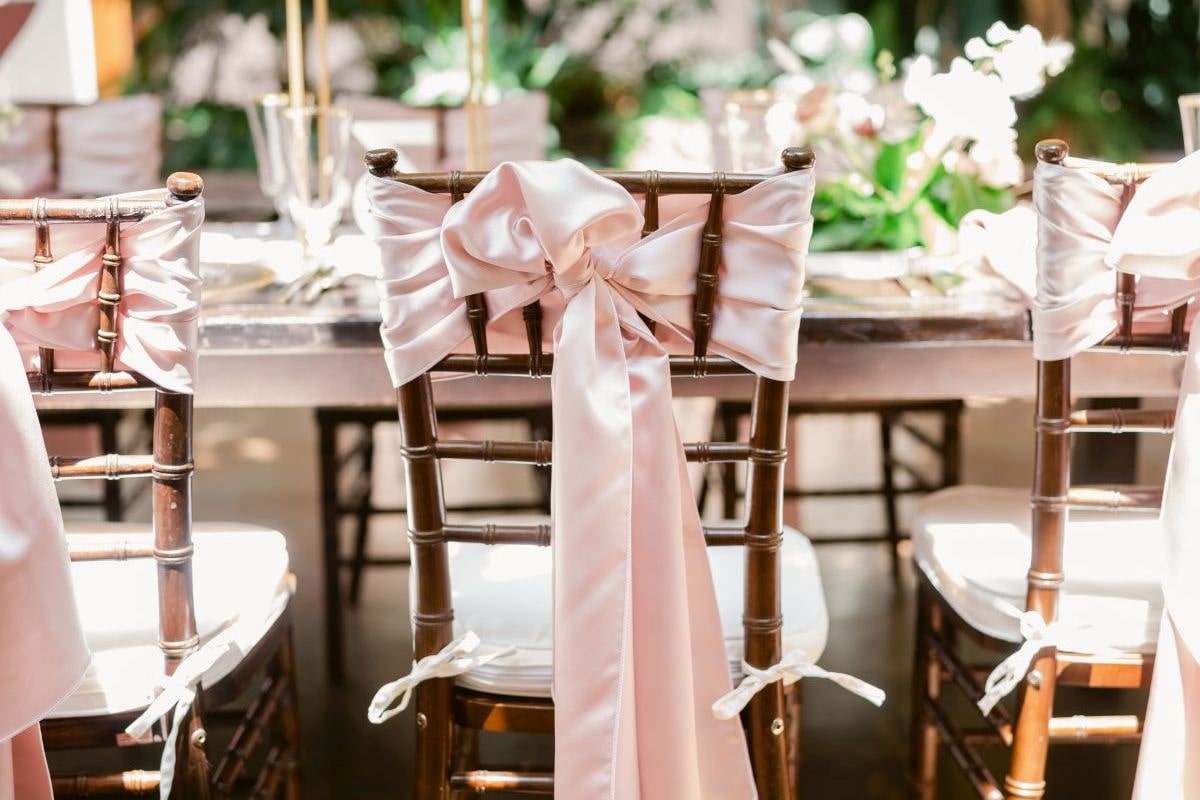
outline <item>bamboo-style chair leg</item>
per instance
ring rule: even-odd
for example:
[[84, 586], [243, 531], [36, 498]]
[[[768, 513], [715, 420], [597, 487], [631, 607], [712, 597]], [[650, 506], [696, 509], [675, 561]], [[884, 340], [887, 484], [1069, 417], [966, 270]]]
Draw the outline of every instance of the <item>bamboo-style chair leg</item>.
[[341, 603], [339, 527], [337, 484], [337, 424], [325, 418], [318, 408], [317, 415], [319, 437], [320, 491], [322, 523], [322, 549], [324, 588], [325, 640], [327, 676], [331, 684], [342, 685], [345, 680], [344, 636]]
[[417, 712], [414, 783], [415, 796], [432, 800], [448, 800], [452, 798], [449, 777], [452, 764], [454, 726], [450, 715], [453, 687], [452, 678], [425, 682], [417, 687], [414, 693]]
[[203, 690], [198, 690], [187, 718], [181, 728], [180, 735], [176, 743], [176, 763], [174, 781], [176, 786], [187, 787], [185, 795], [190, 800], [208, 800], [213, 796], [210, 764], [206, 750], [207, 736], [203, 719], [204, 695]]
[[365, 422], [362, 427], [362, 445], [361, 466], [363, 490], [355, 516], [356, 522], [355, 543], [348, 596], [349, 605], [356, 608], [359, 604], [362, 581], [366, 567], [372, 504], [373, 504], [374, 433], [375, 427], [374, 422]]
[[1004, 784], [1005, 800], [1039, 800], [1045, 793], [1045, 774], [1049, 743], [1049, 728], [1053, 710], [1056, 669], [1055, 651], [1051, 648], [1041, 651], [1021, 687], [1014, 733], [1010, 768]]
[[889, 546], [891, 571], [894, 580], [899, 578], [900, 570], [900, 562], [899, 547], [900, 537], [897, 506], [898, 494], [895, 480], [893, 438], [893, 427], [897, 419], [895, 414], [883, 411], [879, 416], [882, 477], [882, 495], [884, 504], [886, 527], [886, 535]]
[[797, 682], [785, 691], [785, 708], [787, 721], [785, 730], [788, 741], [788, 755], [790, 782], [794, 792], [799, 793], [799, 782], [802, 759], [801, 740], [802, 701], [801, 686], [802, 682]]
[[[739, 496], [737, 469], [737, 463], [723, 463], [718, 466], [722, 490], [723, 518], [731, 520], [737, 518], [737, 508]], [[738, 436], [741, 418], [736, 409], [727, 405], [722, 405], [718, 410], [718, 418], [721, 430], [721, 439], [730, 440]]]
[[301, 744], [299, 714], [299, 698], [296, 677], [295, 654], [292, 632], [290, 627], [279, 653], [276, 657], [274, 671], [278, 678], [286, 681], [288, 688], [285, 702], [281, 707], [278, 717], [278, 731], [287, 750], [283, 767], [284, 775], [284, 797], [288, 800], [297, 800], [301, 797], [300, 766]]
[[[119, 522], [123, 520], [124, 514], [124, 507], [122, 499], [121, 481], [113, 480], [105, 480], [102, 487], [105, 522]], [[106, 453], [115, 453], [119, 452], [118, 429], [120, 418], [120, 411], [102, 411], [99, 420], [101, 452]]]
[[911, 796], [913, 800], [935, 800], [937, 793], [937, 768], [940, 742], [937, 731], [928, 713], [927, 704], [938, 702], [941, 690], [941, 668], [928, 643], [929, 636], [938, 634], [943, 626], [940, 610], [931, 590], [922, 583], [918, 586], [917, 633], [914, 651], [913, 692], [911, 713], [912, 727], [910, 737], [911, 761]]
[[[552, 440], [552, 414], [549, 408], [539, 408], [530, 412], [528, 422], [531, 439], [547, 441]], [[542, 513], [550, 514], [551, 492], [551, 472], [549, 468], [541, 467], [533, 467], [534, 478], [537, 488], [539, 505]]]
[[[454, 733], [455, 740], [454, 753], [455, 772], [462, 773], [478, 768], [479, 733], [477, 729], [460, 726], [455, 726]], [[479, 795], [474, 789], [463, 789], [456, 792], [452, 791], [451, 800], [468, 800]]]

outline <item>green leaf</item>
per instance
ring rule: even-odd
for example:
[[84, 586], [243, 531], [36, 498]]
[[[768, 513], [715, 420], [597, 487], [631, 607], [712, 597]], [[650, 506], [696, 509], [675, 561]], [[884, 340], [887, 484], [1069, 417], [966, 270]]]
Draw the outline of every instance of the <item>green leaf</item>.
[[544, 88], [550, 84], [557, 75], [571, 53], [562, 43], [553, 43], [540, 52], [533, 63], [526, 77], [526, 82], [529, 88]]
[[981, 184], [976, 177], [962, 174], [949, 175], [949, 194], [946, 204], [945, 219], [952, 225], [957, 225], [964, 215], [975, 209], [982, 209], [995, 212], [1000, 212], [1012, 206], [1013, 200], [1010, 192]]
[[871, 232], [875, 224], [867, 219], [844, 217], [843, 218], [815, 224], [810, 249], [815, 252], [824, 252], [845, 250], [866, 249], [872, 246], [873, 238]]
[[907, 169], [907, 157], [912, 151], [912, 142], [907, 142], [882, 144], [875, 166], [875, 179], [884, 187], [894, 193], [900, 192]]

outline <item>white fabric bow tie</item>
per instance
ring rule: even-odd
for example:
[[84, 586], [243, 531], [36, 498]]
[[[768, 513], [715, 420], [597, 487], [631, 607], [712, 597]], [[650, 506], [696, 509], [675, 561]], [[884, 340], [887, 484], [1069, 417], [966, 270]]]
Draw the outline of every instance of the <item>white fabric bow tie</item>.
[[806, 653], [801, 650], [792, 650], [783, 656], [779, 662], [765, 669], [759, 669], [743, 662], [745, 676], [738, 686], [714, 702], [711, 710], [718, 719], [726, 720], [737, 716], [757, 693], [776, 681], [782, 681], [784, 686], [789, 686], [804, 678], [816, 678], [828, 680], [865, 699], [878, 707], [884, 703], [887, 694], [882, 690], [849, 674], [828, 671], [809, 661]]
[[[453, 640], [437, 653], [425, 657], [416, 662], [409, 674], [380, 687], [370, 704], [368, 711], [368, 720], [374, 724], [381, 724], [406, 709], [410, 701], [412, 693], [418, 684], [430, 679], [456, 677], [515, 652], [515, 647], [509, 647], [499, 651], [477, 656], [470, 655], [480, 645], [480, 639], [472, 630]], [[399, 698], [398, 704], [391, 705]]]

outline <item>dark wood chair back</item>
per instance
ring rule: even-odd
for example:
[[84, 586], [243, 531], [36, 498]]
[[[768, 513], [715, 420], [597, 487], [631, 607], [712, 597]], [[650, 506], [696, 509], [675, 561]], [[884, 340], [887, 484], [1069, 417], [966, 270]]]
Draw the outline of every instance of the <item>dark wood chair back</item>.
[[95, 338], [100, 364], [94, 371], [56, 369], [54, 349], [41, 348], [39, 370], [27, 373], [31, 391], [38, 394], [123, 391], [154, 389], [152, 453], [141, 455], [51, 456], [49, 464], [54, 480], [148, 478], [152, 480], [153, 543], [147, 547], [122, 542], [98, 545], [73, 541], [70, 554], [73, 561], [118, 560], [153, 557], [158, 566], [159, 641], [169, 675], [199, 644], [192, 590], [192, 396], [166, 391], [141, 374], [118, 368], [116, 354], [119, 335], [118, 312], [122, 298], [121, 225], [139, 221], [169, 205], [186, 202], [202, 194], [202, 179], [189, 173], [176, 173], [168, 178], [166, 199], [157, 201], [110, 198], [95, 200], [0, 200], [0, 224], [33, 224], [35, 231], [34, 269], [54, 263], [52, 230], [61, 224], [102, 223], [106, 226], [97, 301], [100, 310]]
[[[1171, 433], [1174, 425], [1174, 409], [1093, 409], [1074, 411], [1070, 383], [1071, 359], [1038, 362], [1035, 470], [1033, 490], [1033, 556], [1029, 580], [1029, 609], [1040, 611], [1048, 621], [1056, 616], [1058, 591], [1062, 581], [1062, 554], [1068, 509], [1140, 509], [1154, 512], [1161, 503], [1161, 488], [1127, 487], [1098, 487], [1070, 486], [1070, 446], [1072, 434], [1093, 432], [1110, 433]], [[1114, 271], [1114, 295], [1119, 314], [1117, 329], [1096, 347], [1124, 353], [1154, 351], [1180, 355], [1188, 349], [1185, 328], [1188, 306], [1187, 301], [1172, 310], [1170, 332], [1138, 332], [1134, 323], [1137, 283], [1134, 274]], [[1166, 165], [1154, 164], [1129, 164], [1111, 172], [1097, 166], [1094, 171], [1111, 183], [1124, 186], [1124, 204], [1128, 204], [1140, 182]], [[1067, 145], [1057, 139], [1040, 142], [1036, 150], [1038, 161], [1060, 164], [1067, 158]]]
[[[1173, 409], [1074, 408], [1070, 382], [1071, 359], [1038, 361], [1035, 427], [1035, 467], [1032, 496], [1032, 555], [1028, 574], [1027, 609], [1038, 612], [1047, 622], [1057, 619], [1060, 589], [1065, 579], [1063, 557], [1069, 510], [1158, 510], [1162, 497], [1162, 487], [1112, 486], [1072, 486], [1070, 476], [1072, 435], [1091, 433], [1172, 433], [1175, 415]], [[1081, 660], [1062, 669], [1052, 648], [1043, 650], [1032, 666], [1016, 722], [1011, 785], [1040, 784], [1046, 754], [1042, 744], [1052, 712], [1055, 683], [1061, 679], [1091, 685], [1092, 679], [1083, 673], [1095, 666]], [[1118, 313], [1118, 328], [1096, 347], [1123, 353], [1153, 351], [1180, 355], [1188, 349], [1185, 331], [1187, 301], [1172, 310], [1170, 332], [1140, 332], [1133, 322], [1138, 280], [1130, 273], [1114, 271], [1114, 295]], [[1114, 170], [1104, 166], [1086, 167], [1112, 184], [1124, 186], [1123, 202], [1126, 206], [1140, 183], [1167, 164], [1126, 164]], [[1035, 152], [1040, 162], [1062, 164], [1069, 153], [1065, 142], [1049, 139], [1038, 144]], [[1144, 673], [1134, 684], [1148, 681], [1150, 671], [1141, 662], [1124, 665]]]
[[[546, 378], [553, 369], [553, 354], [543, 352], [542, 311], [537, 301], [523, 308], [528, 348], [525, 354], [490, 354], [486, 332], [488, 312], [483, 294], [466, 298], [474, 353], [449, 355], [428, 372], [397, 389], [408, 498], [408, 527], [416, 587], [412, 611], [415, 659], [435, 653], [451, 641], [453, 616], [447, 542], [550, 545], [549, 525], [447, 524], [439, 460], [460, 459], [550, 466], [552, 445], [547, 441], [439, 441], [429, 373], [442, 372]], [[765, 669], [780, 659], [782, 626], [778, 553], [783, 537], [782, 506], [788, 383], [757, 377], [755, 387], [749, 441], [697, 442], [683, 445], [688, 460], [703, 463], [748, 462], [747, 515], [743, 526], [704, 528], [707, 544], [746, 547], [745, 661]], [[631, 193], [644, 196], [645, 236], [659, 228], [658, 198], [667, 194], [709, 194], [709, 211], [703, 231], [693, 315], [694, 347], [692, 355], [670, 357], [671, 375], [682, 378], [750, 374], [730, 359], [708, 355], [721, 258], [723, 198], [758, 185], [767, 176], [750, 174], [599, 171]], [[762, 797], [787, 797], [787, 738], [772, 731], [785, 716], [783, 688], [777, 683], [757, 695], [745, 712], [753, 764]], [[438, 796], [436, 786], [422, 786], [423, 776], [444, 772], [449, 759], [452, 680], [423, 682], [416, 690], [417, 725], [430, 725], [430, 747], [420, 749], [416, 792], [421, 796]], [[460, 200], [484, 179], [486, 172], [396, 174], [396, 151], [378, 150], [368, 153], [367, 164], [372, 174]], [[811, 170], [814, 160], [810, 151], [791, 147], [781, 155], [786, 170]]]

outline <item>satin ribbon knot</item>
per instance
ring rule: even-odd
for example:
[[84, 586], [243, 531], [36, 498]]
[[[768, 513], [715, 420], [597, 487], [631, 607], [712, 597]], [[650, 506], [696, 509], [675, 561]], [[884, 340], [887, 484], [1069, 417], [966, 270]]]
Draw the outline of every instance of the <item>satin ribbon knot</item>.
[[736, 717], [757, 693], [775, 682], [782, 682], [785, 687], [790, 686], [804, 678], [814, 678], [828, 680], [880, 707], [886, 699], [886, 693], [881, 689], [848, 674], [828, 671], [811, 662], [805, 652], [797, 649], [788, 652], [775, 664], [764, 669], [756, 668], [743, 661], [742, 666], [744, 677], [737, 687], [713, 703], [712, 712], [718, 719], [727, 720]]
[[568, 301], [576, 296], [595, 276], [604, 281], [611, 281], [617, 272], [617, 264], [607, 259], [602, 258], [589, 249], [573, 264], [562, 270], [557, 270], [550, 261], [546, 261], [546, 271], [550, 276], [554, 285]]
[[1012, 692], [1027, 675], [1035, 658], [1043, 649], [1058, 646], [1063, 629], [1059, 621], [1047, 624], [1040, 613], [1032, 610], [1020, 612], [1014, 608], [1007, 613], [1017, 616], [1023, 642], [1017, 650], [1002, 661], [987, 677], [984, 687], [984, 694], [977, 703], [979, 710], [986, 715], [1005, 697]]
[[478, 656], [471, 655], [480, 644], [480, 640], [475, 632], [468, 632], [449, 643], [437, 653], [425, 657], [414, 663], [412, 670], [407, 675], [381, 686], [370, 703], [367, 716], [371, 723], [380, 724], [405, 710], [417, 685], [427, 680], [454, 677], [462, 675], [502, 657], [513, 654], [517, 648], [510, 647], [491, 653]]
[[183, 660], [163, 685], [162, 690], [140, 715], [124, 731], [135, 740], [146, 740], [153, 725], [171, 712], [173, 717], [164, 743], [160, 762], [160, 797], [165, 800], [169, 797], [175, 772], [176, 746], [183, 721], [195, 702], [198, 687], [219, 661], [236, 647], [238, 628], [234, 625], [219, 634]]

